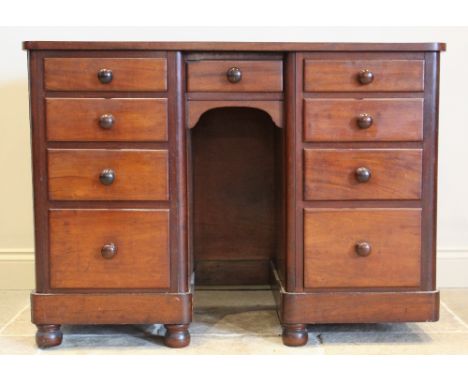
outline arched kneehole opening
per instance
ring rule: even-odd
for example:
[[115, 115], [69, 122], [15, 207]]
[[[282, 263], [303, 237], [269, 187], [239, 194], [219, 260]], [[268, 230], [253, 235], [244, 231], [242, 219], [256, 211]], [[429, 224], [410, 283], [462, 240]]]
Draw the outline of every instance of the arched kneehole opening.
[[284, 128], [278, 128], [266, 112], [258, 109], [243, 107], [223, 107], [206, 111], [191, 130], [191, 187], [193, 250], [196, 285], [256, 285], [269, 284], [270, 261], [282, 262], [284, 237]]

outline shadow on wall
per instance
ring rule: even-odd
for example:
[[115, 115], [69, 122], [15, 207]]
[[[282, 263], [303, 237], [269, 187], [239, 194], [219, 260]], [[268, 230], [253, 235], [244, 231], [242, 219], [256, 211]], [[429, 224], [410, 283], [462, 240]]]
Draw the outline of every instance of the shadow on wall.
[[0, 187], [0, 254], [10, 249], [33, 249], [33, 216], [31, 160], [28, 91], [28, 83], [26, 78], [9, 82], [0, 82], [0, 104], [2, 108], [0, 115], [1, 136], [0, 141], [0, 171], [3, 187]]

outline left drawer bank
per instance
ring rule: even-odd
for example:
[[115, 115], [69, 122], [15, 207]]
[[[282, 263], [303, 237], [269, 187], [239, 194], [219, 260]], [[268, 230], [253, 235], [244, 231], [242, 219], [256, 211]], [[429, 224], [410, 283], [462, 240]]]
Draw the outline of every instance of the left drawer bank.
[[36, 264], [36, 290], [31, 294], [32, 320], [38, 327], [36, 337], [37, 345], [42, 348], [59, 345], [62, 341], [61, 324], [145, 324], [162, 323], [166, 325], [165, 345], [172, 347], [184, 347], [190, 343], [189, 327], [192, 317], [192, 296], [184, 244], [178, 238], [184, 227], [183, 215], [178, 205], [185, 205], [177, 176], [183, 156], [178, 139], [182, 128], [179, 115], [181, 54], [177, 52], [151, 51], [42, 50], [28, 49], [34, 195]]

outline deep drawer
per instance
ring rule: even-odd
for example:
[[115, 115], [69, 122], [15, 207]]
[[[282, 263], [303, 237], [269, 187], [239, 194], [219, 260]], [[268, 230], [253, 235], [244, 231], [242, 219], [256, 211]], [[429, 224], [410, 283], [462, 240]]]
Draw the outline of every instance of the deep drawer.
[[309, 288], [406, 287], [418, 287], [420, 283], [421, 225], [421, 209], [306, 209], [304, 215], [304, 287]]
[[46, 90], [79, 91], [167, 91], [167, 63], [165, 58], [44, 58], [44, 78]]
[[50, 238], [50, 280], [51, 288], [169, 288], [169, 210], [69, 210], [49, 210]]
[[423, 99], [306, 99], [304, 103], [304, 140], [317, 142], [336, 141], [420, 141], [423, 137]]
[[194, 61], [187, 64], [188, 69], [187, 88], [189, 92], [280, 92], [283, 90], [283, 84], [282, 61], [276, 60], [262, 60], [258, 61], [250, 60], [205, 60], [201, 61]]
[[48, 149], [49, 199], [55, 200], [168, 200], [168, 150], [112, 150], [92, 149], [88, 150], [74, 149]]
[[46, 115], [47, 137], [49, 141], [167, 141], [167, 99], [110, 99], [94, 98], [90, 99], [74, 98], [46, 98]]
[[418, 149], [305, 149], [304, 154], [304, 200], [356, 200], [389, 199], [416, 200], [421, 198], [422, 168], [422, 150]]
[[402, 60], [305, 60], [304, 81], [304, 90], [312, 92], [324, 92], [383, 91], [424, 91], [424, 60]]

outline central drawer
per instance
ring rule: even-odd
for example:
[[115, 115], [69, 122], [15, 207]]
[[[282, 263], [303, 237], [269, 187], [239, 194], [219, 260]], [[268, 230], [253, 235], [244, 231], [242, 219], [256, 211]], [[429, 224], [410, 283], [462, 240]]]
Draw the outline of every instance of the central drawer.
[[49, 210], [50, 238], [50, 284], [52, 288], [169, 288], [169, 210], [88, 210], [84, 209], [74, 210], [54, 210]]
[[48, 149], [49, 196], [51, 200], [138, 200], [165, 201], [169, 199], [168, 174], [168, 150], [115, 150], [93, 149]]
[[283, 90], [283, 64], [281, 60], [203, 60], [187, 62], [187, 90], [190, 92], [280, 92]]

